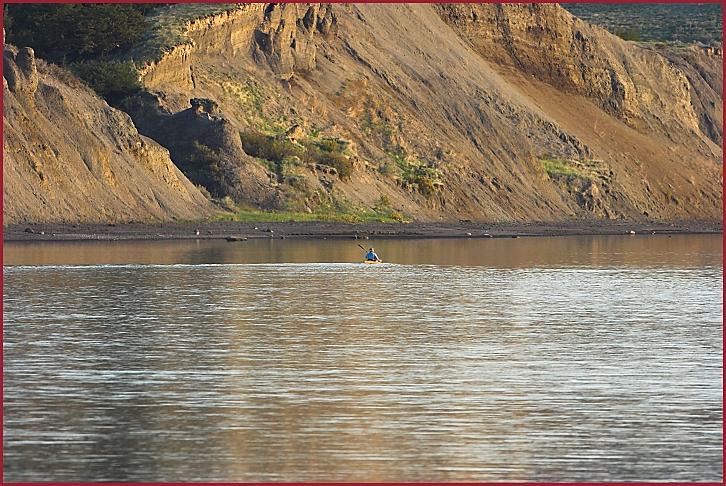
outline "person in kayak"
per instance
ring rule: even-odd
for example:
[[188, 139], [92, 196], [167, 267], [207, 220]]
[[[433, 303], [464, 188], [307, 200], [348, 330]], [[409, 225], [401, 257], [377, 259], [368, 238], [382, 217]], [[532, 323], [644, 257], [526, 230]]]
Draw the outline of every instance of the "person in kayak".
[[366, 261], [381, 261], [377, 254], [375, 252], [374, 248], [370, 247], [365, 257]]

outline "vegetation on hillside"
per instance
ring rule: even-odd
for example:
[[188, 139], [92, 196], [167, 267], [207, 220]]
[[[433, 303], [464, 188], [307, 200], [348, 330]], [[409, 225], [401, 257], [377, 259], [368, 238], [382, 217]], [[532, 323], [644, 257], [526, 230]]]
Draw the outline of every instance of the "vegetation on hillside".
[[380, 171], [385, 174], [389, 173], [396, 177], [403, 188], [416, 190], [424, 196], [429, 197], [437, 193], [444, 185], [442, 181], [443, 176], [440, 170], [432, 165], [428, 165], [415, 157], [408, 154], [404, 148], [400, 146], [396, 146], [391, 150], [386, 152], [394, 164], [383, 163], [380, 168]]
[[147, 26], [140, 39], [127, 54], [138, 67], [149, 62], [159, 60], [163, 54], [176, 46], [191, 42], [186, 35], [186, 26], [188, 22], [230, 11], [240, 8], [238, 4], [218, 4], [191, 3], [187, 4], [173, 4], [168, 8], [156, 8], [149, 11], [145, 18]]
[[545, 170], [550, 178], [554, 180], [569, 180], [580, 179], [584, 181], [600, 180], [609, 181], [611, 178], [610, 168], [600, 160], [591, 159], [587, 160], [580, 160], [557, 158], [549, 156], [545, 156], [540, 159], [542, 166]]
[[576, 16], [588, 22], [601, 26], [627, 40], [663, 42], [681, 42], [685, 43], [702, 42], [707, 44], [723, 41], [722, 21], [722, 7], [721, 3], [701, 4], [675, 4], [671, 3], [655, 4], [621, 4], [563, 3], [562, 6]]
[[642, 35], [639, 29], [634, 27], [629, 27], [622, 29], [616, 29], [613, 33], [624, 40], [629, 41], [642, 41]]
[[6, 34], [8, 42], [20, 46], [31, 46], [39, 57], [69, 69], [99, 94], [112, 104], [140, 89], [137, 73], [132, 63], [119, 61], [116, 55], [127, 50], [140, 40], [147, 27], [144, 15], [162, 4], [11, 4], [6, 6]]
[[220, 187], [219, 180], [222, 173], [223, 161], [221, 155], [216, 151], [204, 144], [194, 141], [191, 148], [183, 159], [178, 161], [178, 165], [180, 169], [191, 181], [199, 186], [204, 187], [213, 196], [221, 196], [223, 192]]
[[353, 169], [352, 163], [345, 153], [347, 142], [331, 138], [324, 138], [320, 140], [307, 139], [297, 142], [278, 136], [272, 136], [252, 131], [241, 132], [241, 140], [244, 151], [250, 156], [265, 160], [272, 171], [276, 173], [280, 181], [285, 176], [287, 167], [298, 165], [322, 165], [334, 168], [340, 179], [349, 179]]
[[174, 5], [174, 15], [169, 15], [168, 3], [127, 4], [101, 3], [97, 4], [10, 4], [5, 6], [5, 24], [7, 42], [15, 45], [32, 47], [40, 58], [69, 69], [108, 102], [115, 105], [123, 98], [139, 90], [137, 67], [153, 59], [158, 59], [162, 53], [174, 46], [185, 42], [183, 34], [186, 22], [239, 7], [235, 4], [223, 5], [191, 4], [187, 5]]
[[137, 92], [141, 89], [136, 69], [131, 62], [125, 61], [110, 60], [101, 58], [71, 63], [65, 66], [80, 78], [92, 89], [112, 105], [117, 105], [126, 97]]
[[33, 47], [38, 55], [48, 61], [62, 64], [75, 61], [86, 60], [103, 56], [128, 48], [140, 39], [146, 27], [144, 15], [155, 4], [9, 4], [6, 9], [6, 35], [9, 42], [16, 45]]

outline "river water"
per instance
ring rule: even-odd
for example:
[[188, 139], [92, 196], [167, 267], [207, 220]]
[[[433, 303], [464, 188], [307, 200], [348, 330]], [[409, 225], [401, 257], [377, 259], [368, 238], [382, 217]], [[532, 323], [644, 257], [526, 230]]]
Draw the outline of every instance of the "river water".
[[387, 264], [362, 266], [356, 241], [298, 241], [292, 240], [81, 243], [5, 243], [3, 295], [4, 343], [4, 480], [9, 481], [623, 481], [722, 481], [722, 384], [722, 236], [655, 236], [376, 241], [376, 249]]

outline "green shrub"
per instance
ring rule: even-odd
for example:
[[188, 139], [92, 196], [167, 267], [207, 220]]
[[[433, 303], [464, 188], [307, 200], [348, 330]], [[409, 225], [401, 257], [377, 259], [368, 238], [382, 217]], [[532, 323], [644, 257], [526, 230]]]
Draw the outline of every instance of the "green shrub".
[[430, 196], [436, 193], [443, 184], [441, 180], [441, 173], [437, 168], [420, 165], [410, 165], [402, 172], [402, 178], [405, 184], [415, 186], [419, 192], [426, 196]]
[[337, 170], [338, 174], [341, 179], [349, 179], [352, 173], [353, 167], [352, 162], [346, 157], [339, 153], [329, 153], [322, 156], [319, 161], [320, 164], [333, 167]]
[[73, 63], [67, 67], [92, 89], [111, 104], [116, 104], [124, 98], [137, 92], [141, 89], [138, 78], [138, 73], [131, 62], [125, 62], [101, 60], [93, 60]]
[[390, 202], [389, 198], [385, 195], [381, 195], [374, 205], [374, 209], [378, 211], [380, 211], [385, 210], [390, 208]]
[[241, 134], [241, 139], [243, 150], [250, 156], [277, 162], [281, 161], [286, 158], [295, 156], [303, 158], [304, 148], [288, 140], [280, 139], [257, 132], [248, 131]]
[[56, 64], [45, 62], [43, 59], [37, 58], [35, 62], [40, 73], [48, 74], [61, 81], [65, 84], [75, 89], [87, 89], [89, 88], [88, 84], [81, 79], [68, 68], [64, 68]]
[[295, 165], [298, 160], [306, 164], [319, 164], [335, 168], [340, 178], [349, 178], [353, 168], [352, 163], [343, 153], [348, 143], [335, 139], [325, 139], [313, 142], [309, 141], [305, 142], [301, 145], [285, 139], [252, 131], [247, 131], [240, 134], [243, 150], [250, 156], [268, 161], [271, 169], [282, 179], [286, 166]]
[[210, 192], [213, 197], [219, 197], [222, 193], [220, 186], [220, 181], [222, 178], [223, 166], [220, 154], [206, 145], [194, 141], [185, 158], [180, 161], [178, 165], [182, 171], [193, 183], [203, 186]]
[[641, 41], [642, 37], [640, 32], [637, 28], [633, 27], [629, 27], [624, 29], [619, 29], [614, 32], [617, 36], [624, 40], [629, 41]]
[[194, 151], [190, 153], [189, 160], [191, 163], [197, 166], [210, 166], [216, 163], [220, 160], [219, 154], [210, 147], [197, 141], [193, 141], [193, 147]]
[[[320, 193], [320, 204], [313, 205], [312, 212], [306, 211], [301, 211], [297, 208], [289, 207], [283, 210], [265, 211], [258, 208], [246, 207], [239, 208], [234, 216], [225, 215], [221, 218], [239, 221], [264, 221], [268, 222], [279, 221], [338, 221], [350, 223], [377, 222], [407, 222], [411, 219], [400, 212], [383, 205], [377, 205], [372, 209], [359, 206], [344, 198], [330, 197], [324, 193]], [[379, 202], [386, 200], [384, 195]]]
[[333, 148], [333, 144], [327, 143], [322, 145], [318, 144], [305, 144], [306, 150], [302, 159], [305, 162], [309, 164], [319, 164], [335, 168], [340, 178], [345, 179], [350, 178], [353, 168], [352, 162], [341, 152], [334, 148], [332, 151], [326, 149]]
[[333, 138], [325, 138], [319, 141], [314, 142], [317, 147], [324, 152], [333, 153], [343, 153], [347, 147], [348, 143], [342, 140]]
[[63, 63], [102, 56], [128, 48], [138, 41], [146, 27], [146, 23], [143, 14], [145, 7], [128, 4], [100, 3], [96, 4], [16, 4], [8, 5], [7, 13], [11, 21], [11, 29], [6, 32], [8, 42], [22, 46], [32, 46], [39, 56], [49, 61]]
[[242, 147], [247, 155], [264, 160], [269, 169], [277, 175], [278, 181], [282, 181], [284, 178], [286, 166], [293, 165], [297, 165], [297, 161], [302, 159], [305, 151], [304, 147], [302, 147], [288, 140], [266, 135], [258, 132], [250, 131], [240, 133]]
[[[441, 171], [437, 168], [425, 165], [420, 160], [413, 158], [413, 163], [408, 156], [406, 151], [402, 146], [397, 146], [387, 153], [397, 168], [399, 173], [401, 182], [404, 187], [412, 187], [425, 196], [429, 197], [438, 192], [443, 185]], [[390, 167], [387, 167], [387, 172], [391, 171]]]
[[592, 178], [592, 175], [574, 161], [564, 159], [550, 158], [542, 158], [541, 162], [545, 170], [551, 178], [561, 178], [570, 179], [579, 178], [588, 180]]

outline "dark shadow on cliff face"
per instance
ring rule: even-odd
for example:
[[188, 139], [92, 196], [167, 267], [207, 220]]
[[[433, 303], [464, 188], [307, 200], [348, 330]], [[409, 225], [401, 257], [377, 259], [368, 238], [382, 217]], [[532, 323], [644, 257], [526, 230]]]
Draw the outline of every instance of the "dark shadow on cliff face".
[[193, 182], [206, 188], [212, 196], [219, 198], [230, 196], [234, 201], [249, 203], [268, 209], [281, 207], [281, 198], [271, 182], [276, 177], [246, 154], [242, 148], [239, 132], [220, 112], [217, 103], [211, 100], [195, 98], [190, 100], [190, 108], [173, 114], [163, 107], [157, 95], [148, 91], [125, 100], [122, 107], [132, 118], [139, 131], [167, 148], [174, 162]]
[[4, 224], [33, 222], [56, 223], [92, 222], [97, 223], [140, 221], [149, 222], [203, 219], [216, 213], [212, 204], [187, 179], [172, 162], [167, 150], [148, 138], [140, 135], [126, 114], [109, 106], [69, 71], [36, 58], [33, 49], [26, 47], [17, 48], [6, 44], [3, 51], [4, 110], [3, 115], [3, 208]]

